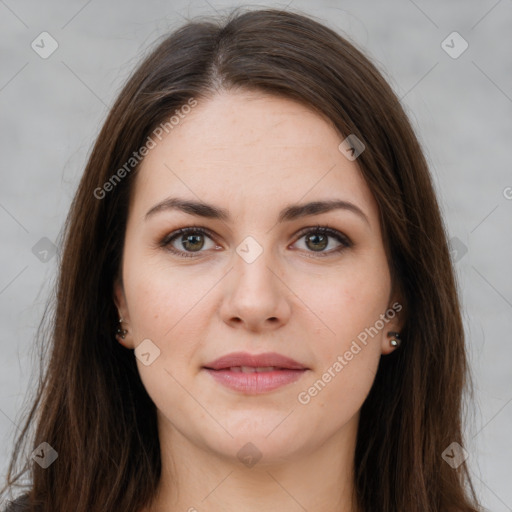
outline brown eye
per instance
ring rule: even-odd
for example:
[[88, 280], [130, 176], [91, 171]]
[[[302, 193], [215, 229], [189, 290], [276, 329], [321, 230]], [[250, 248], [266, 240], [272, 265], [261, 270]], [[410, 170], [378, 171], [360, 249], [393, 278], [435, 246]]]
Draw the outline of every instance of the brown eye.
[[201, 249], [204, 245], [204, 240], [200, 237], [203, 237], [203, 234], [187, 234], [182, 236], [180, 242], [187, 251], [191, 251], [195, 252]]
[[[314, 228], [308, 228], [302, 232], [301, 238], [304, 238], [305, 242], [304, 244], [308, 252], [318, 253], [321, 256], [337, 253], [348, 247], [352, 246], [352, 242], [348, 238], [338, 231], [332, 228], [325, 226], [317, 226]], [[333, 244], [329, 241], [332, 237], [334, 239], [340, 244], [327, 251], [325, 249]]]
[[211, 235], [203, 228], [191, 227], [178, 230], [168, 235], [158, 244], [171, 252], [183, 257], [194, 257], [194, 253], [201, 253], [203, 248], [205, 247], [205, 237], [211, 240], [214, 248], [216, 245], [213, 241]]
[[305, 236], [306, 241], [306, 245], [313, 250], [321, 250], [325, 249], [328, 245], [328, 240], [329, 236], [322, 233], [312, 233], [314, 234], [309, 234]]

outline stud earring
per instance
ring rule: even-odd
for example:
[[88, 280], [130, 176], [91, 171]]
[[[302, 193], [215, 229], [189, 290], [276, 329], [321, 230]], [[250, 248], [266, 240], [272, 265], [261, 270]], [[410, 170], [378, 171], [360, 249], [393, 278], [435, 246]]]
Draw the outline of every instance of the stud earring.
[[390, 341], [391, 346], [396, 347], [400, 346], [401, 342], [400, 335], [398, 332], [388, 332], [388, 336], [393, 336], [393, 337]]
[[[126, 335], [128, 331], [125, 329], [121, 329], [121, 326], [117, 329], [116, 334], [118, 335], [124, 340]], [[121, 317], [119, 320], [120, 325], [121, 324], [123, 320]]]

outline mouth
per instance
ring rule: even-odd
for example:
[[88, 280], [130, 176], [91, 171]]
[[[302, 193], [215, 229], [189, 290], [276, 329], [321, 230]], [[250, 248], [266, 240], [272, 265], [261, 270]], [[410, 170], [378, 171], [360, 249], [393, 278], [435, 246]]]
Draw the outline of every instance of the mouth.
[[258, 394], [271, 391], [296, 381], [302, 377], [309, 369], [297, 361], [277, 353], [267, 353], [256, 355], [245, 353], [233, 353], [222, 357], [206, 365], [202, 368], [218, 383], [232, 390], [246, 394]]
[[[263, 373], [284, 370], [291, 370], [290, 368], [278, 367], [271, 366], [263, 367], [241, 366], [232, 366], [234, 367], [216, 369], [210, 368], [205, 368], [211, 370], [218, 371], [222, 371], [224, 370], [236, 373]], [[295, 371], [300, 371], [299, 369]]]

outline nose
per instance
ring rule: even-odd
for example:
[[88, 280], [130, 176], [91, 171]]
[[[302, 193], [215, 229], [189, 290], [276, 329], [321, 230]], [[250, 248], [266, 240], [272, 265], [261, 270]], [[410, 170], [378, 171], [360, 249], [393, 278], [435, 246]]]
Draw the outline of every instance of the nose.
[[223, 320], [232, 327], [243, 328], [252, 331], [268, 331], [276, 329], [287, 323], [291, 313], [290, 297], [292, 294], [286, 284], [279, 269], [279, 264], [264, 250], [255, 261], [249, 262], [236, 254], [234, 258], [233, 267], [224, 281], [224, 294], [220, 313]]

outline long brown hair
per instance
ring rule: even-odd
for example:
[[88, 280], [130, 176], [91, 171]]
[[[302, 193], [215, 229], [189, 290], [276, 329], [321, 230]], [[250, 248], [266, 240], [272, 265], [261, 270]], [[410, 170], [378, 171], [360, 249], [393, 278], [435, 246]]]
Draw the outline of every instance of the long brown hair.
[[[257, 90], [289, 98], [311, 107], [331, 122], [342, 135], [355, 134], [367, 147], [358, 159], [359, 167], [378, 204], [382, 229], [395, 289], [400, 290], [406, 315], [401, 348], [382, 358], [373, 387], [362, 407], [355, 456], [355, 488], [360, 508], [366, 512], [422, 512], [473, 511], [480, 510], [465, 462], [454, 470], [441, 456], [453, 441], [463, 445], [462, 431], [464, 391], [471, 391], [458, 293], [444, 226], [425, 157], [402, 106], [383, 76], [356, 45], [308, 15], [274, 9], [254, 10], [235, 9], [225, 18], [194, 19], [165, 38], [144, 60], [125, 85], [108, 116], [94, 146], [63, 229], [63, 245], [50, 334], [44, 337], [50, 351], [34, 402], [15, 446], [4, 491], [29, 471], [31, 510], [91, 512], [137, 511], [151, 504], [160, 478], [161, 465], [155, 406], [142, 385], [132, 352], [125, 349], [113, 338], [118, 318], [113, 299], [113, 282], [119, 272], [131, 189], [137, 167], [125, 166], [154, 129], [192, 98], [206, 100], [220, 90]], [[45, 441], [58, 452], [58, 459], [45, 470], [27, 458], [23, 470], [14, 475], [30, 425], [36, 423], [30, 452]], [[113, 175], [125, 165], [123, 179], [112, 181]]]

